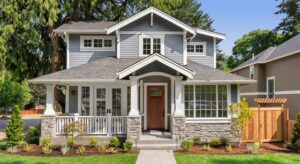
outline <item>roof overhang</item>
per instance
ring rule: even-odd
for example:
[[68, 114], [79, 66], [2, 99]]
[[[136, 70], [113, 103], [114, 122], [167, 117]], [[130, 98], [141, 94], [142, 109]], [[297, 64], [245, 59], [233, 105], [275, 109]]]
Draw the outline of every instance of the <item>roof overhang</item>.
[[174, 24], [192, 34], [195, 35], [196, 33], [194, 28], [189, 26], [184, 23], [157, 9], [153, 7], [150, 7], [146, 9], [124, 20], [106, 29], [107, 33], [108, 34], [109, 34], [131, 23], [149, 14], [154, 14], [161, 17], [162, 18]]
[[56, 29], [58, 30], [53, 30], [54, 32], [59, 34], [60, 33], [65, 33], [80, 34], [96, 34], [94, 33], [99, 34], [97, 33], [102, 34], [106, 34], [106, 31], [104, 30], [80, 30], [76, 29], [78, 30], [74, 30], [70, 29], [66, 30]]
[[191, 79], [193, 79], [193, 74], [194, 76], [195, 72], [173, 61], [163, 56], [164, 55], [155, 54], [151, 55], [124, 69], [117, 73], [117, 74], [120, 80], [121, 79], [131, 74], [153, 62], [157, 61], [173, 69], [187, 77]]
[[190, 83], [205, 84], [248, 84], [257, 83], [257, 81], [255, 80], [188, 80], [183, 83]]
[[199, 34], [205, 35], [208, 36], [213, 37], [220, 40], [225, 40], [226, 39], [226, 35], [224, 34], [213, 32], [201, 29], [196, 28], [196, 33]]

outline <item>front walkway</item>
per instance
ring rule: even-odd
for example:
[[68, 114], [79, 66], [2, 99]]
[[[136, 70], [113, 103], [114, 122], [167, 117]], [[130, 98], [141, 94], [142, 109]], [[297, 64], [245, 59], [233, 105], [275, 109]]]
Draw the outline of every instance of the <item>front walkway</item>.
[[176, 161], [172, 150], [141, 150], [139, 153], [138, 158], [136, 164], [176, 164]]

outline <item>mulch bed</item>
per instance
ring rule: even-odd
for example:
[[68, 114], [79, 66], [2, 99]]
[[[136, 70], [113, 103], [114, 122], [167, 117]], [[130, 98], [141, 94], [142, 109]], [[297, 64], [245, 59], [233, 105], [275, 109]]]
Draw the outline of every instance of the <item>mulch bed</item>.
[[[211, 154], [218, 155], [225, 154], [223, 155], [238, 154], [249, 154], [248, 150], [247, 149], [247, 145], [252, 144], [250, 143], [243, 143], [239, 148], [239, 144], [237, 143], [233, 143], [231, 145], [232, 147], [232, 151], [230, 152], [226, 152], [225, 149], [226, 147], [224, 146], [216, 148], [211, 147], [211, 149], [210, 151], [206, 151], [202, 150], [202, 148], [203, 144], [199, 145], [194, 145], [192, 149], [189, 151], [180, 150], [174, 151], [178, 153], [189, 154]], [[283, 143], [263, 143], [262, 145], [262, 149], [256, 154], [261, 154], [280, 153], [295, 153], [290, 150], [286, 148], [285, 148]]]
[[[24, 151], [22, 145], [19, 149], [19, 152], [15, 153], [9, 153], [8, 151], [4, 150], [0, 150], [0, 153], [10, 154], [14, 154], [24, 156], [32, 156], [51, 157], [56, 157], [58, 156], [63, 157], [82, 156], [101, 155], [123, 154], [128, 153], [129, 152], [126, 152], [122, 149], [121, 148], [115, 149], [118, 151], [115, 153], [110, 153], [103, 151], [98, 151], [98, 147], [94, 147], [86, 146], [85, 149], [86, 149], [85, 153], [81, 154], [77, 154], [75, 150], [79, 147], [77, 146], [73, 147], [75, 148], [70, 149], [66, 155], [62, 155], [61, 152], [61, 147], [55, 146], [53, 147], [52, 152], [53, 153], [48, 154], [44, 154], [41, 146], [35, 144], [31, 144], [29, 145], [33, 146], [34, 150], [33, 152], [28, 152]], [[135, 150], [133, 150], [129, 153], [137, 153], [137, 151]]]

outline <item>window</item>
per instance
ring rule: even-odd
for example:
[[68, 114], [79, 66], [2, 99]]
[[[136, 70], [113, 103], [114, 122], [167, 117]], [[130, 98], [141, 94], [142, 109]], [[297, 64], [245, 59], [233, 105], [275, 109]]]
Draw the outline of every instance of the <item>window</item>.
[[227, 86], [225, 85], [185, 85], [184, 88], [184, 98], [185, 114], [187, 118], [224, 118], [228, 117], [227, 91]]
[[205, 55], [206, 53], [206, 43], [204, 42], [190, 42], [189, 44], [188, 42], [187, 49], [187, 54], [190, 55]]
[[249, 78], [253, 80], [254, 78], [254, 66], [253, 65], [249, 67]]
[[90, 87], [82, 87], [81, 102], [81, 115], [86, 116], [90, 115]]
[[80, 36], [80, 50], [83, 51], [115, 51], [115, 48], [114, 37], [110, 36]]
[[99, 116], [105, 116], [106, 114], [106, 89], [104, 88], [97, 88], [96, 91], [96, 115]]
[[120, 116], [121, 114], [121, 89], [119, 88], [113, 88], [112, 91], [112, 115], [115, 116]]
[[163, 46], [164, 38], [161, 36], [151, 36], [141, 35], [140, 38], [140, 56], [147, 56], [154, 53], [162, 54], [164, 53]]
[[268, 77], [267, 80], [267, 97], [270, 98], [275, 98], [275, 77]]
[[131, 107], [131, 88], [129, 87], [127, 87], [127, 114], [129, 114]]

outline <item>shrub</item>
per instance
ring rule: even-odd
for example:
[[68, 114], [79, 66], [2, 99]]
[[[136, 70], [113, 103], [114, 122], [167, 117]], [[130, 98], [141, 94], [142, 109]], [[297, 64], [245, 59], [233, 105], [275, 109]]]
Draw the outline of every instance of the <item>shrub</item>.
[[132, 150], [133, 146], [133, 142], [131, 141], [125, 141], [127, 142], [123, 143], [123, 149], [128, 152], [130, 152]]
[[107, 146], [103, 144], [100, 144], [98, 147], [98, 151], [100, 152], [105, 151]]
[[199, 145], [201, 143], [201, 139], [200, 136], [195, 136], [191, 139], [193, 140], [193, 144]]
[[67, 146], [71, 147], [72, 149], [74, 147], [75, 141], [73, 140], [76, 140], [72, 137], [71, 136], [67, 137]]
[[5, 150], [9, 147], [8, 146], [6, 141], [1, 141], [0, 144], [0, 148], [1, 150]]
[[68, 146], [63, 146], [62, 148], [61, 146], [61, 151], [62, 155], [66, 155], [70, 149]]
[[30, 145], [27, 143], [25, 143], [23, 149], [25, 152], [31, 152], [35, 151], [35, 150], [32, 145]]
[[120, 146], [120, 142], [119, 138], [114, 136], [114, 137], [111, 138], [109, 145], [111, 147], [118, 148]]
[[81, 154], [85, 153], [86, 150], [84, 146], [79, 146], [76, 151], [77, 154]]
[[261, 142], [257, 142], [259, 141], [255, 142], [254, 142], [253, 146], [257, 149], [261, 149]]
[[220, 138], [220, 143], [223, 147], [224, 146], [228, 145], [229, 142], [228, 138], [223, 136], [223, 137]]
[[42, 150], [44, 154], [48, 154], [52, 153], [52, 147], [46, 146], [45, 146], [41, 148], [43, 149]]
[[52, 148], [52, 142], [50, 138], [46, 137], [42, 140], [42, 145], [41, 143], [42, 147], [48, 147]]
[[258, 153], [261, 148], [261, 143], [260, 142], [256, 142], [254, 143], [252, 144], [254, 145], [248, 145], [247, 148], [248, 152], [254, 154]]
[[93, 137], [92, 136], [89, 140], [89, 145], [92, 147], [96, 147], [98, 143], [97, 144], [97, 139]]
[[297, 142], [300, 138], [300, 111], [297, 115], [293, 129], [293, 137], [291, 141], [292, 144], [297, 147]]
[[107, 147], [105, 151], [108, 153], [116, 153], [117, 151], [115, 147]]
[[192, 144], [192, 141], [188, 140], [184, 140], [182, 141], [181, 142], [181, 148], [184, 150], [191, 150], [193, 142]]
[[214, 147], [219, 147], [221, 144], [220, 139], [216, 138], [215, 138], [211, 139], [211, 141], [209, 142], [209, 146]]
[[41, 129], [40, 128], [42, 127], [38, 126], [29, 126], [28, 132], [29, 130], [29, 136], [32, 136], [39, 137], [41, 133]]
[[7, 148], [7, 151], [10, 153], [15, 153], [19, 152], [19, 150], [17, 146], [11, 146]]
[[205, 151], [210, 151], [211, 149], [210, 145], [208, 143], [207, 145], [203, 145], [202, 150]]
[[23, 124], [24, 124], [22, 119], [20, 115], [20, 110], [18, 106], [14, 106], [13, 109], [13, 113], [10, 120], [9, 120], [6, 128], [5, 131], [7, 137], [7, 141], [6, 139], [8, 145], [13, 147], [19, 145], [22, 140], [24, 139], [23, 128]]
[[230, 144], [226, 146], [225, 152], [232, 152], [232, 150], [233, 150], [231, 145]]

